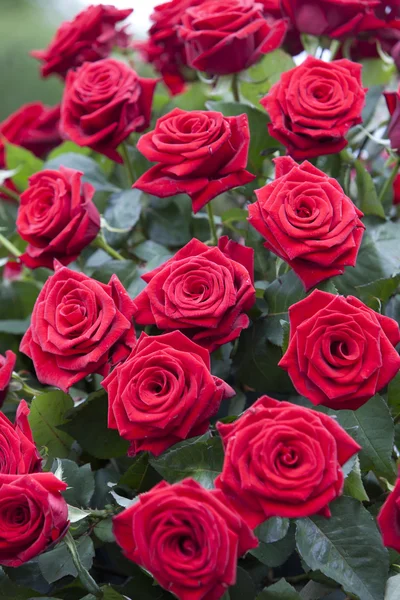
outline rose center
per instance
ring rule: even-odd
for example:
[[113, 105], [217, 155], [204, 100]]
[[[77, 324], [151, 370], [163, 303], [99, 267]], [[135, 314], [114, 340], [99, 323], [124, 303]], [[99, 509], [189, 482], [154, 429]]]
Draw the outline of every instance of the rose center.
[[196, 555], [199, 550], [199, 547], [195, 540], [194, 540], [188, 536], [182, 536], [178, 541], [178, 545], [179, 549], [183, 555], [192, 557]]
[[280, 462], [286, 467], [292, 468], [297, 466], [299, 460], [299, 456], [296, 449], [292, 447], [284, 447], [280, 453], [279, 458]]
[[344, 358], [348, 356], [350, 352], [349, 351], [347, 343], [342, 341], [333, 341], [331, 345], [331, 354], [336, 357], [340, 358]]

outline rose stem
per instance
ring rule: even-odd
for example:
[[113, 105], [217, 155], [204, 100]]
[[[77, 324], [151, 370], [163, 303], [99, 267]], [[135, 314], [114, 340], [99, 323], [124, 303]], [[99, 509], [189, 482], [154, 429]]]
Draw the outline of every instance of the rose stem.
[[113, 258], [117, 260], [125, 260], [123, 256], [109, 245], [106, 241], [102, 233], [99, 233], [99, 234], [92, 243], [91, 245], [97, 248], [99, 248], [103, 250], [107, 253]]
[[0, 185], [0, 192], [7, 196], [11, 199], [14, 200], [19, 203], [20, 202], [20, 198], [18, 194], [12, 190], [6, 187], [7, 186]]
[[128, 147], [126, 143], [127, 142], [122, 142], [121, 147], [121, 153], [123, 156], [124, 163], [128, 177], [128, 182], [130, 186], [135, 182], [135, 178], [134, 171], [129, 154]]
[[218, 237], [215, 223], [214, 218], [213, 210], [210, 201], [206, 206], [210, 229], [212, 245], [218, 245]]
[[394, 165], [390, 176], [385, 182], [384, 186], [383, 186], [378, 198], [380, 203], [383, 204], [383, 202], [388, 191], [392, 186], [400, 167], [400, 157], [398, 157]]
[[4, 236], [0, 233], [0, 245], [4, 246], [13, 256], [17, 258], [21, 256], [22, 253], [9, 240]]
[[26, 384], [24, 380], [15, 372], [13, 372], [12, 375], [12, 379], [18, 382], [22, 387], [22, 391], [29, 395], [33, 397], [39, 395], [43, 393], [43, 391], [35, 389]]
[[69, 551], [74, 565], [78, 573], [79, 580], [87, 591], [95, 596], [95, 598], [104, 598], [104, 594], [90, 574], [85, 568], [82, 564], [76, 547], [75, 541], [70, 532], [68, 531], [64, 539], [66, 545]]
[[232, 75], [232, 77], [231, 88], [233, 96], [235, 102], [240, 102], [240, 97], [238, 81], [238, 74], [236, 73]]

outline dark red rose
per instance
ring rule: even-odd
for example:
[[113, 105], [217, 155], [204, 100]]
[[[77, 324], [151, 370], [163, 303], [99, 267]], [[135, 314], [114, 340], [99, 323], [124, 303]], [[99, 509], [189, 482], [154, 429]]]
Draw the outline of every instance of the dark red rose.
[[396, 92], [388, 92], [384, 93], [388, 109], [390, 113], [391, 117], [388, 131], [388, 135], [390, 140], [391, 146], [393, 150], [400, 150], [400, 89]]
[[14, 426], [3, 413], [0, 413], [0, 474], [24, 474], [42, 471], [42, 459], [35, 445], [28, 420], [29, 410], [27, 403], [23, 399], [18, 406]]
[[160, 585], [169, 591], [180, 600], [219, 600], [228, 588], [236, 582], [236, 567], [238, 558], [258, 544], [258, 540], [237, 513], [226, 505], [223, 494], [218, 490], [206, 490], [198, 483], [190, 478], [172, 486], [164, 481], [155, 486], [151, 491], [138, 496], [138, 501], [113, 519], [114, 534], [126, 557], [150, 572]]
[[400, 203], [400, 175], [397, 175], [394, 181], [393, 186], [393, 204], [395, 205], [399, 205]]
[[262, 4], [252, 0], [226, 0], [222, 1], [208, 0], [196, 6], [187, 8], [182, 17], [182, 25], [179, 29], [179, 33], [185, 44], [187, 64], [195, 69], [213, 75], [223, 75], [236, 73], [248, 68], [259, 60], [263, 55], [276, 49], [282, 44], [287, 30], [287, 23], [284, 19], [277, 20], [263, 15], [264, 9]]
[[32, 51], [31, 55], [43, 63], [41, 67], [41, 73], [44, 78], [55, 72], [64, 78], [68, 70], [79, 66], [86, 62], [93, 62], [108, 57], [115, 46], [124, 48], [129, 45], [130, 39], [124, 28], [116, 30], [116, 24], [124, 20], [132, 13], [133, 9], [120, 10], [111, 5], [92, 5], [82, 11], [71, 21], [63, 22], [47, 48], [43, 50]]
[[328, 63], [308, 56], [304, 63], [282, 74], [280, 81], [273, 85], [269, 93], [260, 101], [270, 117], [271, 123], [267, 126], [271, 135], [286, 146], [288, 154], [297, 160], [308, 159], [320, 155], [336, 153], [343, 149], [347, 144], [345, 137], [349, 129], [362, 121], [361, 114], [365, 101], [365, 91], [361, 83], [361, 66], [345, 59]]
[[257, 201], [249, 206], [249, 222], [266, 240], [265, 247], [275, 253], [289, 264], [302, 281], [307, 290], [322, 281], [333, 276], [343, 274], [345, 266], [355, 266], [358, 253], [365, 227], [360, 220], [363, 214], [346, 195], [336, 180], [326, 175], [307, 161], [299, 166], [289, 157], [281, 157], [274, 160], [276, 167], [276, 179], [271, 183], [256, 191]]
[[384, 545], [397, 551], [400, 552], [400, 470], [399, 472], [399, 477], [396, 482], [394, 489], [389, 495], [381, 509], [377, 519], [382, 535]]
[[275, 18], [279, 18], [282, 16], [281, 1], [279, 0], [257, 0], [259, 3], [263, 5], [263, 9], [265, 14], [274, 16]]
[[217, 477], [215, 484], [225, 495], [229, 504], [235, 509], [252, 529], [273, 516], [299, 518], [319, 514], [330, 517], [329, 503], [342, 494], [344, 477], [341, 467], [361, 448], [331, 417], [309, 409], [263, 396], [235, 422], [230, 424], [217, 423], [217, 428], [222, 437], [225, 449], [223, 472]]
[[67, 504], [60, 492], [67, 488], [67, 484], [59, 480], [51, 473], [36, 473], [17, 476], [0, 473], [0, 564], [9, 567], [17, 567], [37, 556], [66, 534], [68, 526], [68, 511]]
[[8, 349], [3, 357], [0, 353], [0, 407], [1, 407], [7, 395], [9, 385], [15, 365], [16, 361], [16, 357], [15, 353]]
[[210, 359], [208, 351], [191, 341], [179, 331], [150, 338], [145, 332], [140, 337], [136, 347], [125, 361], [115, 368], [102, 384], [109, 394], [108, 428], [119, 430], [120, 435], [131, 442], [129, 455], [135, 455], [138, 451], [147, 450], [157, 456], [171, 446], [185, 439], [203, 434], [208, 430], [210, 417], [217, 413], [222, 400], [236, 394], [224, 381], [210, 374]]
[[246, 170], [250, 137], [247, 114], [227, 118], [218, 112], [208, 111], [186, 111], [177, 108], [157, 120], [155, 129], [141, 137], [137, 145], [140, 152], [150, 161], [159, 163], [152, 167], [137, 180], [133, 187], [162, 198], [182, 193], [188, 194], [192, 200], [193, 210], [196, 213], [213, 198], [225, 191], [248, 183], [256, 177]]
[[117, 162], [122, 163], [122, 158], [116, 149], [132, 132], [145, 130], [150, 122], [152, 99], [157, 80], [141, 78], [136, 72], [123, 62], [112, 59], [106, 59], [91, 63], [85, 63], [77, 70], [68, 72], [61, 108], [60, 132], [80, 146], [87, 146]]
[[308, 398], [315, 405], [321, 404], [330, 408], [356, 410], [389, 383], [400, 369], [400, 357], [394, 347], [400, 342], [400, 332], [398, 324], [392, 319], [375, 312], [353, 296], [345, 297], [315, 290], [309, 296], [289, 308], [290, 328], [290, 336], [289, 347], [278, 365], [287, 370], [297, 391]]
[[81, 183], [82, 173], [72, 169], [62, 167], [58, 170], [44, 170], [32, 176], [29, 180], [29, 188], [21, 194], [17, 220], [17, 230], [20, 236], [29, 243], [24, 254], [20, 257], [23, 263], [30, 268], [44, 267], [53, 268], [54, 258], [66, 265], [75, 260], [83, 249], [96, 237], [100, 229], [100, 215], [92, 200], [95, 190], [90, 183]]
[[55, 274], [48, 278], [38, 297], [33, 310], [31, 324], [21, 342], [20, 350], [32, 359], [38, 379], [43, 383], [55, 386], [66, 392], [75, 383], [90, 374], [97, 373], [107, 375], [111, 366], [126, 358], [136, 341], [132, 323], [133, 303], [116, 275], [112, 276], [108, 285], [99, 282], [83, 274], [58, 265]]
[[240, 334], [241, 330], [248, 327], [249, 319], [245, 313], [252, 307], [255, 301], [255, 289], [253, 285], [253, 270], [254, 253], [253, 249], [242, 246], [224, 236], [219, 239], [218, 248], [208, 246], [196, 239], [192, 240], [172, 258], [154, 270], [141, 276], [149, 285], [134, 300], [135, 311], [134, 318], [136, 323], [142, 325], [156, 324], [159, 330], [181, 330], [188, 336], [211, 352], [222, 345], [237, 338]]

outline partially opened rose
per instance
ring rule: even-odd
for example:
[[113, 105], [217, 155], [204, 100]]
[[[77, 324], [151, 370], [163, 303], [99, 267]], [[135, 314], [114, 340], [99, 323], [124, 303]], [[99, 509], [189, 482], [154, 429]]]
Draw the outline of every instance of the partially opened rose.
[[370, 309], [357, 298], [352, 296], [345, 297], [315, 290], [309, 296], [289, 308], [290, 328], [290, 337], [288, 349], [278, 365], [287, 370], [297, 391], [316, 405], [322, 404], [331, 408], [356, 410], [389, 383], [400, 369], [400, 357], [395, 347], [400, 341], [400, 331], [397, 322]]
[[397, 551], [400, 552], [400, 477], [399, 477], [392, 492], [390, 493], [381, 509], [377, 519], [382, 535], [384, 545]]
[[355, 266], [358, 253], [365, 227], [359, 219], [364, 215], [345, 194], [338, 182], [328, 176], [308, 162], [298, 165], [289, 157], [279, 157], [274, 160], [276, 167], [275, 180], [264, 187], [256, 191], [257, 201], [249, 206], [249, 223], [266, 239], [265, 247], [273, 252], [288, 263], [300, 278], [307, 290], [322, 281], [333, 276], [343, 274], [345, 266]]
[[5, 356], [0, 355], [0, 407], [1, 407], [7, 395], [8, 388], [12, 377], [12, 373], [14, 369], [16, 361], [16, 357], [15, 353], [10, 350], [6, 350]]
[[236, 512], [227, 506], [223, 494], [218, 490], [206, 490], [198, 483], [190, 478], [171, 486], [164, 481], [158, 484], [149, 492], [139, 495], [136, 503], [112, 519], [114, 534], [126, 557], [150, 572], [160, 585], [170, 592], [180, 600], [219, 600], [228, 588], [236, 582], [236, 568], [238, 558], [251, 549], [257, 546], [258, 541], [246, 524]]
[[225, 495], [228, 503], [237, 511], [252, 529], [272, 516], [296, 518], [320, 514], [330, 517], [329, 503], [343, 492], [344, 475], [341, 467], [361, 448], [331, 417], [306, 408], [262, 396], [232, 424], [217, 423], [225, 448], [225, 456], [222, 474], [217, 477], [215, 484]]
[[393, 150], [400, 150], [400, 89], [396, 92], [387, 92], [384, 94], [389, 112], [391, 117], [389, 125], [388, 134], [390, 140], [391, 146]]
[[210, 371], [210, 359], [208, 351], [191, 341], [179, 331], [150, 338], [145, 332], [140, 337], [136, 347], [125, 361], [118, 365], [102, 383], [108, 394], [109, 407], [108, 416], [108, 428], [117, 429], [121, 436], [131, 442], [129, 454], [133, 455], [140, 451], [146, 450], [158, 455], [171, 446], [187, 438], [203, 434], [208, 430], [210, 418], [217, 413], [222, 400], [236, 395], [234, 390], [222, 380], [212, 375]]
[[29, 410], [27, 403], [22, 399], [18, 406], [15, 419], [15, 424], [12, 424], [4, 414], [0, 412], [0, 474], [23, 474], [41, 471], [42, 465], [42, 459], [35, 445], [28, 420]]

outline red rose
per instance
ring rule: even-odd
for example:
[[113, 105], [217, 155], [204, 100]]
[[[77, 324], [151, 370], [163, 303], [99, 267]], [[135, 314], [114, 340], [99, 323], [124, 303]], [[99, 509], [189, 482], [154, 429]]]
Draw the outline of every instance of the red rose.
[[137, 180], [133, 187], [162, 198], [182, 193], [188, 194], [192, 200], [193, 210], [196, 213], [213, 198], [226, 191], [238, 186], [245, 185], [256, 177], [246, 170], [250, 137], [247, 114], [225, 118], [220, 112], [206, 111], [186, 111], [176, 108], [171, 112], [157, 120], [155, 129], [141, 137], [137, 145], [138, 149], [148, 160], [159, 163], [152, 167]]
[[41, 73], [44, 78], [55, 72], [64, 77], [68, 70], [79, 66], [86, 62], [93, 62], [108, 57], [115, 46], [126, 48], [129, 43], [129, 37], [124, 28], [116, 30], [116, 24], [125, 19], [132, 13], [133, 9], [120, 10], [111, 5], [99, 5], [90, 7], [80, 12], [71, 22], [67, 21], [62, 23], [48, 47], [43, 50], [32, 51], [31, 55], [43, 63], [41, 67]]
[[215, 2], [215, 0], [209, 0], [197, 6], [189, 7], [182, 16], [182, 25], [179, 29], [179, 33], [185, 44], [187, 63], [195, 69], [214, 75], [223, 75], [236, 73], [248, 68], [259, 60], [263, 55], [276, 49], [282, 44], [287, 30], [287, 24], [285, 20], [277, 20], [263, 15], [264, 8], [262, 4], [252, 0], [231, 0], [224, 2]]
[[1, 407], [7, 395], [8, 388], [16, 362], [16, 357], [15, 353], [8, 349], [3, 357], [0, 353], [0, 407]]
[[116, 149], [132, 132], [145, 130], [150, 122], [152, 99], [157, 80], [140, 78], [135, 71], [122, 62], [112, 59], [106, 59], [91, 63], [85, 63], [75, 71], [68, 72], [61, 108], [60, 130], [62, 134], [81, 146], [87, 146], [117, 162], [122, 163], [122, 158]]
[[344, 193], [342, 188], [335, 179], [329, 177], [308, 162], [298, 165], [289, 157], [281, 157], [274, 160], [276, 167], [276, 179], [271, 183], [256, 191], [257, 201], [249, 207], [249, 222], [266, 239], [265, 246], [288, 263], [300, 278], [307, 290], [322, 281], [333, 276], [343, 274], [345, 265], [355, 266], [358, 253], [365, 227], [360, 220], [363, 214]]
[[9, 259], [5, 265], [3, 269], [3, 280], [8, 281], [19, 280], [22, 275], [23, 267], [22, 263]]
[[394, 181], [393, 186], [393, 204], [395, 205], [399, 205], [400, 203], [400, 175], [397, 175]]
[[67, 484], [59, 480], [51, 473], [35, 473], [20, 476], [0, 474], [0, 564], [9, 567], [17, 567], [37, 556], [65, 535], [68, 527], [68, 510], [67, 505], [60, 492], [67, 488]]
[[42, 459], [36, 448], [28, 420], [29, 410], [27, 403], [23, 399], [18, 406], [14, 426], [3, 413], [0, 413], [0, 474], [24, 474], [41, 471], [42, 467]]
[[235, 584], [237, 559], [247, 551], [257, 546], [258, 542], [256, 538], [238, 514], [227, 507], [222, 493], [218, 490], [207, 490], [194, 480], [187, 479], [172, 486], [163, 481], [148, 492], [138, 496], [138, 501], [113, 519], [114, 534], [126, 557], [150, 572], [160, 585], [169, 591], [180, 600], [220, 600], [228, 587]]
[[381, 509], [377, 519], [382, 535], [384, 545], [397, 551], [400, 552], [400, 478], [398, 478], [393, 491], [389, 495]]
[[227, 384], [210, 373], [210, 360], [208, 351], [200, 347], [178, 331], [150, 338], [143, 332], [136, 347], [125, 361], [116, 367], [102, 383], [109, 395], [108, 428], [119, 430], [120, 435], [131, 442], [129, 456], [146, 449], [157, 456], [169, 447], [187, 438], [201, 435], [208, 430], [210, 418], [218, 411], [221, 401], [225, 398], [231, 397], [236, 393]]
[[327, 154], [337, 153], [348, 144], [344, 137], [349, 129], [362, 122], [361, 115], [365, 100], [365, 92], [361, 83], [361, 66], [345, 59], [328, 63], [308, 56], [304, 63], [282, 74], [280, 81], [273, 85], [269, 93], [260, 101], [270, 116], [271, 123], [267, 126], [271, 135], [286, 146], [288, 153], [295, 159], [299, 160]]
[[110, 366], [125, 358], [135, 343], [135, 335], [132, 323], [133, 305], [131, 300], [116, 275], [112, 276], [108, 285], [103, 284], [81, 273], [58, 266], [54, 275], [48, 278], [37, 299], [32, 314], [31, 324], [21, 341], [20, 350], [29, 356], [33, 361], [38, 379], [43, 383], [56, 386], [66, 392], [75, 383], [90, 374], [97, 373], [105, 375], [109, 372]]
[[192, 240], [172, 258], [156, 269], [142, 276], [148, 284], [144, 291], [135, 298], [134, 303], [135, 310], [134, 314], [135, 322], [141, 325], [156, 324], [160, 330], [182, 330], [188, 336], [211, 352], [222, 345], [237, 338], [240, 334], [241, 330], [248, 327], [249, 319], [245, 313], [255, 303], [255, 289], [253, 285], [253, 271], [254, 251], [238, 244], [225, 236], [219, 239], [218, 247], [211, 248], [196, 239]]
[[58, 260], [63, 264], [68, 264], [78, 257], [82, 249], [88, 245], [98, 234], [100, 227], [100, 215], [92, 200], [95, 190], [91, 184], [87, 183], [80, 184], [82, 173], [72, 169], [60, 167], [59, 171], [51, 170], [44, 170], [32, 176], [29, 180], [29, 188], [21, 194], [17, 220], [17, 229], [20, 236], [29, 243], [25, 253], [21, 257], [22, 262], [30, 268], [45, 267], [52, 268], [54, 259]]
[[344, 477], [341, 467], [361, 448], [330, 416], [286, 402], [280, 402], [267, 396], [263, 396], [235, 422], [231, 424], [218, 423], [217, 428], [222, 437], [225, 449], [223, 472], [217, 477], [215, 484], [225, 495], [229, 504], [238, 512], [250, 527], [254, 528], [272, 516], [295, 518], [306, 517], [318, 513], [330, 517], [328, 504], [342, 494]]
[[396, 92], [388, 92], [384, 93], [388, 109], [390, 113], [391, 117], [388, 132], [388, 137], [389, 137], [391, 146], [393, 150], [400, 150], [400, 89]]
[[392, 319], [375, 312], [353, 296], [345, 297], [315, 290], [309, 296], [289, 308], [290, 328], [290, 336], [289, 347], [278, 365], [287, 371], [297, 391], [308, 398], [315, 405], [321, 404], [334, 409], [345, 409], [356, 410], [389, 383], [400, 369], [400, 357], [394, 347], [400, 342], [400, 332], [398, 324]]

